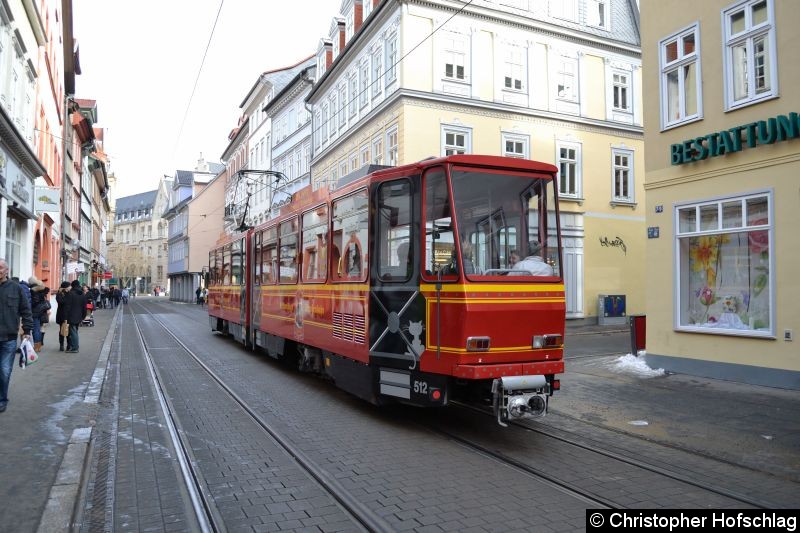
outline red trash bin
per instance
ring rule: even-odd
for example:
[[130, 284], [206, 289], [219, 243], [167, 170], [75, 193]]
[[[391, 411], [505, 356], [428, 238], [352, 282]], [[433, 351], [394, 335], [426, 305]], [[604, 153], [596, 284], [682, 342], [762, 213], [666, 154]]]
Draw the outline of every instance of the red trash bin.
[[629, 315], [629, 319], [631, 340], [631, 353], [636, 356], [640, 350], [645, 350], [646, 344], [646, 315]]

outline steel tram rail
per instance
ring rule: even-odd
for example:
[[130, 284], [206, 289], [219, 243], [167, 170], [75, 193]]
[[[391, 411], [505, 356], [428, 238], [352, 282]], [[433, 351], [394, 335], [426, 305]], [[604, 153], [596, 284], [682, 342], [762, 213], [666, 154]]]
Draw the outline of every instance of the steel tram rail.
[[196, 363], [238, 404], [247, 415], [271, 437], [274, 441], [290, 455], [301, 468], [314, 478], [317, 483], [341, 505], [354, 521], [369, 531], [377, 532], [394, 531], [391, 525], [348, 492], [337, 480], [326, 471], [318, 466], [301, 450], [284, 437], [252, 408], [185, 344], [182, 340], [169, 330], [165, 323], [142, 304], [137, 302], [136, 305], [142, 309], [193, 358]]
[[200, 476], [193, 464], [188, 451], [190, 448], [184, 437], [177, 430], [179, 423], [166, 397], [164, 387], [151, 355], [147, 347], [147, 343], [134, 311], [130, 308], [131, 313], [143, 352], [147, 368], [153, 383], [157, 398], [166, 422], [166, 426], [176, 454], [183, 480], [189, 495], [194, 513], [202, 532], [206, 533], [226, 531], [224, 527], [220, 527], [216, 516], [218, 512], [208, 496], [204, 494]]
[[[618, 461], [701, 489], [760, 509], [771, 509], [775, 508], [774, 504], [755, 499], [730, 490], [705, 483], [671, 471], [667, 469], [617, 453], [607, 450], [596, 448], [540, 428], [531, 426], [520, 422], [513, 421], [509, 424], [530, 432], [537, 433], [572, 446], [598, 454]], [[451, 401], [452, 405], [493, 417], [492, 413], [480, 407], [459, 402]], [[692, 451], [679, 448], [674, 448], [681, 451], [688, 452], [709, 459], [714, 459]], [[623, 434], [633, 436], [627, 433]]]

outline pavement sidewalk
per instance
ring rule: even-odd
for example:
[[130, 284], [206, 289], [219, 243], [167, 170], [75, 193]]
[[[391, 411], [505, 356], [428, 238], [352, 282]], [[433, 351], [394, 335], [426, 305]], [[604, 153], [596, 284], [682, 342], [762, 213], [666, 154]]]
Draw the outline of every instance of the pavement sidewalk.
[[[68, 522], [71, 517], [93, 420], [98, 406], [92, 400], [92, 392], [102, 384], [102, 372], [95, 376], [100, 357], [117, 309], [95, 310], [95, 327], [80, 327], [80, 353], [58, 352], [58, 328], [53, 322], [45, 326], [44, 346], [38, 362], [24, 370], [15, 365], [12, 372], [8, 408], [0, 417], [0, 456], [4, 458], [0, 463], [0, 500], [6, 503], [0, 507], [0, 530], [23, 532], [36, 532], [52, 494], [57, 499], [50, 504], [59, 506], [56, 510], [65, 514], [64, 521]], [[84, 401], [88, 392], [90, 396], [88, 403]]]

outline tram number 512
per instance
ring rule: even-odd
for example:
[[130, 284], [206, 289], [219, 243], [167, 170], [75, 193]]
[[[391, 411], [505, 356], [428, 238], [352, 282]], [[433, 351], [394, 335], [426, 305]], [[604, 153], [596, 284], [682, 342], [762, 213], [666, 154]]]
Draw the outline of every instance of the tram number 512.
[[419, 381], [415, 380], [413, 388], [415, 393], [420, 394], [427, 395], [428, 393], [428, 386], [427, 382], [423, 381]]

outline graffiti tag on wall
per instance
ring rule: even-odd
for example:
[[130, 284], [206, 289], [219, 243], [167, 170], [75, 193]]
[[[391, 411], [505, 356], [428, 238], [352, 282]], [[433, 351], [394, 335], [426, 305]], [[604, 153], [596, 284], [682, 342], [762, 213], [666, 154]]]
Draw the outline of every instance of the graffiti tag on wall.
[[627, 252], [627, 248], [623, 240], [617, 235], [612, 241], [607, 237], [600, 237], [599, 241], [600, 241], [601, 246], [608, 247], [615, 247], [621, 249], [626, 256]]

